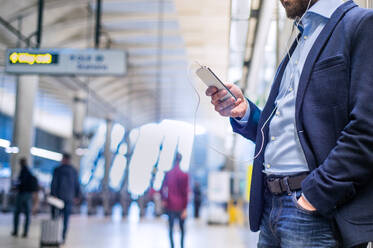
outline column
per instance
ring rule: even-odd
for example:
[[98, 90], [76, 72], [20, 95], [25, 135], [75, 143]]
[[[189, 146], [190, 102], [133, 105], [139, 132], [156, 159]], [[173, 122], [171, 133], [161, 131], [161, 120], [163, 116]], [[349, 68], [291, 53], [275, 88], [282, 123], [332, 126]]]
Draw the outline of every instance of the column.
[[109, 173], [111, 165], [112, 157], [110, 146], [111, 144], [111, 136], [113, 124], [112, 120], [109, 117], [106, 121], [106, 138], [104, 151], [105, 163], [105, 172], [102, 187], [103, 200], [104, 212], [106, 216], [111, 214], [110, 198], [109, 183]]
[[251, 62], [248, 74], [248, 86], [245, 93], [246, 93], [248, 97], [252, 100], [257, 100], [257, 87], [259, 79], [260, 74], [258, 73], [263, 65], [264, 57], [263, 55], [267, 41], [269, 30], [273, 15], [276, 5], [272, 1], [268, 0], [263, 0], [258, 22], [257, 33], [255, 40], [255, 44], [254, 48]]
[[73, 114], [73, 127], [72, 132], [71, 148], [70, 152], [72, 156], [72, 163], [76, 169], [80, 172], [80, 165], [81, 153], [80, 155], [76, 153], [77, 149], [81, 147], [82, 143], [83, 134], [84, 122], [86, 116], [87, 108], [87, 94], [85, 91], [81, 90], [75, 94], [73, 101], [74, 101]]
[[129, 136], [131, 132], [131, 130], [126, 130], [125, 140], [128, 148], [126, 153], [125, 156], [127, 160], [126, 168], [124, 174], [125, 172], [125, 174], [121, 190], [120, 191], [120, 201], [122, 208], [122, 216], [127, 217], [129, 212], [129, 208], [131, 203], [131, 196], [128, 190], [129, 167], [129, 166], [132, 154], [132, 149]]
[[19, 159], [25, 157], [31, 167], [32, 165], [30, 150], [33, 144], [34, 138], [34, 109], [35, 101], [37, 94], [39, 77], [32, 75], [33, 76], [27, 75], [29, 76], [22, 76], [18, 77], [17, 84], [16, 104], [14, 118], [12, 146], [19, 149], [18, 153], [12, 155], [11, 160], [11, 179], [16, 179], [18, 176], [20, 170]]

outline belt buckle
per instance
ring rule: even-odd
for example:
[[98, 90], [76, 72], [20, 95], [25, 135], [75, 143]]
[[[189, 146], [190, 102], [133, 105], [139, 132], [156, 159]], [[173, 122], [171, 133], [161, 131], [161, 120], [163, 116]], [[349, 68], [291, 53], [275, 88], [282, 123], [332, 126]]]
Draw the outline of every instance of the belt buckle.
[[[279, 178], [276, 178], [268, 180], [267, 184], [267, 188], [268, 187], [270, 192], [274, 195], [280, 195], [282, 192], [280, 179]], [[277, 184], [278, 187], [277, 188], [275, 184]], [[279, 189], [281, 190], [278, 190]]]
[[283, 178], [284, 186], [285, 184], [285, 189], [289, 196], [290, 194], [291, 196], [292, 192], [290, 188], [288, 180], [289, 178], [290, 177], [286, 176]]

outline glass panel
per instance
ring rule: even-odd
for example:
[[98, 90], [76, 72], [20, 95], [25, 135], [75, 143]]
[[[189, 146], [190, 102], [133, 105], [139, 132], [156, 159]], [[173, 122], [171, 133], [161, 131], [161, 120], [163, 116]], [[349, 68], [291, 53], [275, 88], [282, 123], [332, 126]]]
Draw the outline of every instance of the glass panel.
[[251, 1], [249, 0], [232, 0], [232, 13], [231, 11], [232, 18], [247, 19], [249, 18], [250, 14], [250, 9]]
[[246, 21], [232, 21], [231, 24], [230, 43], [230, 48], [232, 51], [237, 52], [244, 51], [245, 49], [246, 42], [248, 29], [248, 22]]

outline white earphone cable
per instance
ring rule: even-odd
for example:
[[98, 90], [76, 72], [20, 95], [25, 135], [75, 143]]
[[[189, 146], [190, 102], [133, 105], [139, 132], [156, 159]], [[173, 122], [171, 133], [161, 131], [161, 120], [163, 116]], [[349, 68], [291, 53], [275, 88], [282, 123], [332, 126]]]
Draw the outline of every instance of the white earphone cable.
[[[264, 146], [265, 135], [264, 134], [264, 129], [267, 124], [277, 110], [281, 102], [285, 102], [290, 94], [287, 94], [290, 92], [291, 84], [289, 84], [288, 89], [282, 92], [283, 96], [276, 98], [281, 100], [279, 102], [275, 102], [275, 106], [271, 113], [264, 123], [260, 129], [262, 140], [260, 148], [258, 152], [251, 158], [247, 160], [241, 161], [236, 159], [230, 155], [228, 155], [220, 151], [216, 148], [210, 145], [207, 145], [209, 148], [220, 154], [224, 156], [228, 159], [239, 164], [248, 163], [255, 159], [262, 153]], [[191, 76], [191, 67], [190, 65], [187, 73], [188, 81], [191, 85], [196, 94], [197, 98], [197, 103], [196, 108], [194, 113], [193, 126], [194, 131], [193, 135], [196, 137], [197, 116], [201, 100], [200, 94], [194, 85]], [[292, 58], [290, 54], [290, 49], [289, 44], [291, 39], [294, 32], [294, 25], [291, 34], [288, 40], [286, 45], [287, 49], [287, 55], [289, 59], [289, 64], [294, 65]], [[299, 20], [296, 22], [296, 26], [299, 26], [310, 7], [312, 0], [309, 0], [309, 2], [306, 10]], [[298, 36], [296, 37], [297, 46], [299, 44]], [[195, 63], [202, 67], [196, 60]], [[293, 77], [293, 72], [292, 75]]]

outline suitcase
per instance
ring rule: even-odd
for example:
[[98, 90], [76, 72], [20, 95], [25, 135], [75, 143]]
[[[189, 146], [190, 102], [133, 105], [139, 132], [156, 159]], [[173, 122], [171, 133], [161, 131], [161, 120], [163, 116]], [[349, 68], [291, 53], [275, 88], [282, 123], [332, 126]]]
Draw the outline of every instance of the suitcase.
[[61, 221], [58, 217], [57, 219], [49, 220], [42, 220], [41, 225], [40, 247], [40, 248], [45, 247], [59, 247], [62, 243], [62, 223]]

